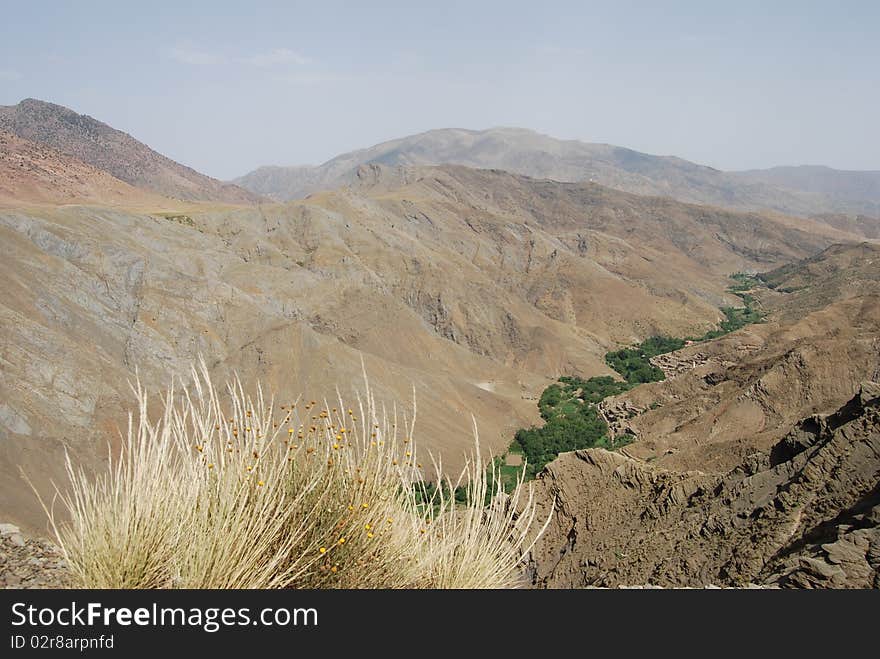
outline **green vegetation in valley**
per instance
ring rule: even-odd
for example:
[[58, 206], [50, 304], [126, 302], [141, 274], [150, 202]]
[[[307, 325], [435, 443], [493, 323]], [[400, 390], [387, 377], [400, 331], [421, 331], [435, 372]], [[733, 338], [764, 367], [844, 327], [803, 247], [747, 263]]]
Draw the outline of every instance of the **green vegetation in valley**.
[[562, 452], [597, 447], [615, 449], [628, 444], [628, 438], [618, 438], [611, 446], [607, 425], [596, 407], [604, 398], [622, 393], [640, 384], [665, 380], [663, 370], [649, 362], [651, 358], [683, 348], [686, 344], [711, 340], [737, 330], [748, 324], [761, 322], [764, 317], [750, 291], [763, 283], [758, 276], [737, 272], [731, 276], [733, 283], [728, 290], [743, 300], [743, 307], [721, 307], [724, 318], [716, 329], [710, 330], [701, 336], [681, 338], [660, 335], [650, 337], [635, 346], [606, 353], [605, 361], [609, 366], [623, 377], [623, 382], [608, 376], [593, 377], [587, 380], [571, 376], [564, 376], [544, 390], [537, 404], [545, 425], [518, 430], [507, 453], [522, 453], [527, 462], [525, 466], [506, 466], [505, 456], [498, 458], [496, 464], [506, 489], [511, 489], [522, 469], [526, 469], [526, 479], [531, 479]]
[[719, 323], [718, 328], [710, 330], [698, 337], [675, 338], [661, 335], [650, 337], [636, 346], [606, 353], [606, 363], [632, 385], [660, 381], [666, 378], [662, 370], [651, 363], [651, 358], [680, 349], [689, 343], [696, 343], [715, 339], [737, 330], [749, 324], [761, 322], [764, 316], [750, 291], [761, 284], [761, 280], [756, 276], [743, 273], [736, 273], [730, 277], [734, 283], [727, 289], [743, 301], [743, 307], [724, 307], [720, 309], [726, 318]]
[[616, 448], [610, 445], [607, 425], [599, 413], [597, 406], [605, 397], [618, 394], [632, 387], [629, 383], [616, 380], [609, 376], [594, 377], [586, 380], [577, 377], [565, 376], [545, 389], [538, 403], [541, 416], [545, 422], [543, 426], [517, 430], [512, 447], [516, 447], [527, 460], [526, 477], [531, 478], [562, 452], [594, 447]]
[[605, 359], [607, 364], [621, 375], [629, 384], [633, 385], [664, 380], [663, 371], [649, 362], [650, 358], [680, 349], [686, 345], [686, 339], [680, 339], [661, 335], [650, 337], [636, 346], [607, 353]]

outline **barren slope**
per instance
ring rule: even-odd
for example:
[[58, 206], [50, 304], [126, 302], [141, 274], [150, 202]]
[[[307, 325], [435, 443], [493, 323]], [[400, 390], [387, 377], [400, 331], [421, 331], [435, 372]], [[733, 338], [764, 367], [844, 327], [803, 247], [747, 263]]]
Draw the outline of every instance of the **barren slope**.
[[468, 130], [451, 128], [427, 131], [340, 155], [318, 166], [262, 167], [234, 181], [251, 191], [280, 200], [300, 198], [319, 190], [334, 188], [355, 181], [358, 167], [372, 163], [390, 167], [453, 164], [476, 168], [500, 169], [527, 176], [570, 182], [592, 181], [610, 187], [638, 194], [671, 197], [682, 201], [751, 210], [768, 210], [804, 216], [832, 212], [870, 215], [872, 226], [880, 224], [880, 206], [876, 198], [876, 172], [842, 172], [825, 168], [813, 176], [822, 180], [811, 185], [776, 185], [790, 180], [780, 175], [772, 176], [774, 170], [744, 173], [725, 172], [675, 157], [651, 155], [618, 146], [557, 139], [521, 128], [494, 128], [486, 130]]
[[537, 495], [548, 515], [555, 500], [551, 524], [534, 549], [530, 577], [538, 587], [564, 587], [636, 585], [687, 586], [763, 584], [791, 587], [880, 588], [880, 385], [866, 382], [851, 401], [833, 414], [807, 418], [769, 451], [752, 454], [725, 474], [670, 470], [599, 449], [563, 454], [540, 475], [536, 483]]
[[25, 140], [4, 131], [0, 131], [0, 205], [14, 206], [26, 203], [58, 204], [79, 203], [98, 204], [107, 206], [141, 204], [163, 204], [169, 201], [154, 194], [138, 189], [72, 157], [63, 154], [49, 147]]
[[14, 106], [0, 106], [0, 129], [32, 142], [47, 146], [90, 165], [134, 186], [163, 195], [184, 200], [198, 200], [240, 204], [259, 202], [259, 197], [237, 186], [213, 179], [180, 164], [154, 151], [131, 136], [86, 115], [81, 115], [65, 107], [33, 99], [26, 99]]
[[471, 445], [470, 414], [476, 415], [485, 449], [501, 450], [515, 430], [537, 419], [533, 397], [556, 375], [608, 373], [602, 357], [608, 348], [659, 332], [682, 334], [708, 328], [719, 319], [718, 305], [734, 301], [725, 291], [729, 272], [772, 267], [811, 254], [839, 239], [841, 234], [817, 225], [634, 196], [587, 184], [559, 184], [492, 172], [450, 167], [409, 170], [389, 177], [381, 171], [364, 170], [360, 185], [290, 205], [226, 210], [193, 204], [155, 214], [85, 207], [10, 210], [0, 213], [0, 322], [3, 326], [0, 369], [0, 516], [24, 526], [36, 525], [43, 516], [18, 473], [19, 464], [45, 489], [50, 478], [61, 480], [63, 449], [69, 447], [77, 460], [98, 465], [106, 442], [124, 425], [130, 401], [128, 383], [138, 367], [143, 381], [159, 387], [170, 372], [183, 373], [200, 353], [221, 378], [235, 370], [249, 383], [261, 378], [284, 399], [303, 392], [313, 398], [333, 395], [336, 384], [347, 397], [360, 380], [362, 354], [380, 399], [408, 402], [416, 388], [419, 438], [424, 448], [443, 452], [444, 462], [454, 466]]

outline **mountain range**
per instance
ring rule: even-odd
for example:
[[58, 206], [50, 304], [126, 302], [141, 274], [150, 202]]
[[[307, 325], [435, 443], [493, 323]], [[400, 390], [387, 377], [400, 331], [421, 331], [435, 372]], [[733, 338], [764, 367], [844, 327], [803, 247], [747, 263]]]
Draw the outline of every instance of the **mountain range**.
[[[748, 296], [764, 320], [652, 359], [667, 378], [604, 399], [599, 406], [613, 436], [628, 439], [621, 448], [561, 453], [533, 483], [542, 506], [561, 503], [529, 563], [533, 586], [742, 584], [865, 586], [880, 572], [874, 548], [877, 465], [876, 381], [880, 379], [880, 253], [873, 173], [790, 169], [732, 173], [612, 146], [560, 141], [521, 129], [439, 130], [346, 154], [317, 167], [262, 169], [230, 184], [217, 181], [160, 155], [125, 133], [61, 106], [30, 99], [0, 110], [0, 514], [33, 533], [44, 533], [44, 514], [21, 472], [45, 495], [64, 478], [64, 457], [98, 471], [127, 421], [133, 379], [160, 391], [172, 375], [186, 383], [192, 362], [202, 358], [217, 381], [238, 374], [245, 383], [260, 381], [282, 401], [353, 396], [366, 370], [377, 399], [405, 404], [417, 397], [419, 443], [454, 469], [472, 447], [472, 413], [485, 450], [503, 455], [517, 429], [543, 423], [536, 401], [559, 376], [618, 376], [605, 354], [657, 335], [696, 338], [717, 327]], [[752, 535], [743, 519], [763, 519]]]
[[671, 197], [683, 201], [746, 210], [767, 210], [790, 214], [809, 216], [825, 213], [860, 214], [880, 218], [880, 172], [853, 172], [821, 168], [800, 167], [738, 172], [725, 172], [676, 157], [651, 155], [618, 146], [557, 139], [521, 128], [494, 128], [487, 130], [440, 129], [398, 139], [338, 156], [319, 166], [262, 167], [239, 178], [234, 182], [254, 192], [278, 200], [296, 199], [318, 190], [338, 187], [354, 182], [358, 166], [375, 163], [389, 167], [420, 165], [456, 164], [474, 168], [499, 169], [532, 177], [567, 182], [589, 181], [636, 194]]

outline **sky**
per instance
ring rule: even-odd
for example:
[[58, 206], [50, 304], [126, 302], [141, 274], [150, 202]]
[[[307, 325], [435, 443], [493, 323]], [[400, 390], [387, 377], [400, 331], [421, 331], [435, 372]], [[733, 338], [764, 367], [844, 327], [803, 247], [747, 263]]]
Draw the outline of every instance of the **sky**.
[[722, 169], [758, 168], [787, 164], [823, 164], [842, 169], [880, 169], [880, 1], [643, 2], [461, 1], [405, 2], [168, 2], [0, 0], [0, 106], [31, 97], [59, 103], [126, 131], [163, 154], [213, 176], [227, 180], [265, 164], [317, 164], [343, 152], [434, 128], [520, 126], [560, 138], [617, 144], [649, 153], [678, 156]]

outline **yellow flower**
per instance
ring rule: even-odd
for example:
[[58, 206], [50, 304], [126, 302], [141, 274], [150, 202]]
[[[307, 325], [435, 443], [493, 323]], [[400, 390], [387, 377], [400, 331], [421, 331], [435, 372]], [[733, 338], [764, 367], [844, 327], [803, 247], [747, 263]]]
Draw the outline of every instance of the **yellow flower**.
[[339, 539], [338, 544], [340, 545], [344, 544], [346, 540], [345, 537], [343, 537]]
[[209, 463], [208, 465], [208, 469], [212, 469], [214, 468], [214, 464], [213, 463]]
[[326, 547], [320, 547], [319, 552], [322, 554], [326, 552]]
[[362, 504], [362, 506], [364, 509], [368, 508], [368, 506], [369, 504], [365, 502], [365, 503]]
[[372, 528], [370, 524], [365, 524], [365, 529], [367, 530], [371, 530], [371, 528]]
[[330, 570], [332, 573], [336, 573], [338, 570], [339, 569], [335, 566], [332, 566]]
[[370, 531], [367, 535], [368, 538], [373, 538], [374, 536], [375, 535], [371, 532]]
[[264, 486], [265, 484], [263, 480], [259, 480], [257, 484], [260, 487]]

